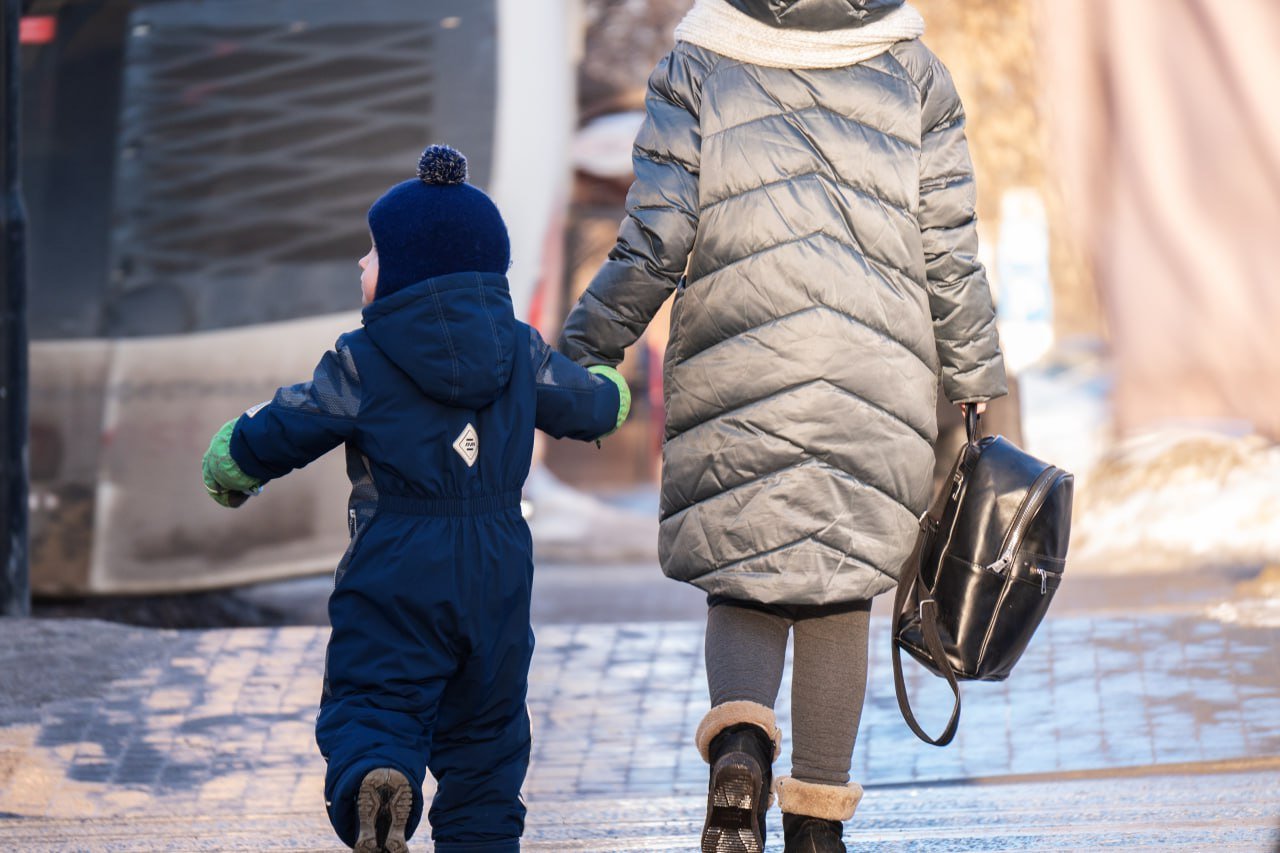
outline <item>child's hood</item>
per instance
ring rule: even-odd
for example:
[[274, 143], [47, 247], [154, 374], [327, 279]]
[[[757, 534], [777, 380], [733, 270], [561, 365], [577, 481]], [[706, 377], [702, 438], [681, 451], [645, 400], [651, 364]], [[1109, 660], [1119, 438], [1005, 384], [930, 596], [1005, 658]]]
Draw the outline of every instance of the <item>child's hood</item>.
[[506, 276], [489, 273], [459, 273], [423, 281], [376, 300], [364, 309], [362, 321], [371, 342], [429, 397], [447, 406], [478, 410], [493, 402], [506, 389], [512, 372], [516, 324]]

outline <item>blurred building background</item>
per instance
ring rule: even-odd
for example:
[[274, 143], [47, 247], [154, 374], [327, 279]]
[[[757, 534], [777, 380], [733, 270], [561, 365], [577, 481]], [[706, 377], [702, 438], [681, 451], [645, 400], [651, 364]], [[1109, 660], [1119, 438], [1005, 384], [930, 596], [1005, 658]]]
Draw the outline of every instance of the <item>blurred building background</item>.
[[1280, 117], [1275, 108], [1274, 82], [1280, 78], [1280, 5], [1264, 0], [1141, 0], [1121, 2], [1089, 0], [1071, 4], [1044, 2], [1038, 8], [1046, 127], [1051, 139], [1055, 177], [1065, 202], [1058, 229], [1085, 256], [1104, 309], [1116, 379], [1114, 410], [1119, 430], [1129, 433], [1171, 422], [1198, 422], [1280, 439], [1280, 404], [1272, 390], [1280, 383], [1280, 352], [1273, 335], [1280, 322], [1280, 279], [1270, 245], [1280, 230]]

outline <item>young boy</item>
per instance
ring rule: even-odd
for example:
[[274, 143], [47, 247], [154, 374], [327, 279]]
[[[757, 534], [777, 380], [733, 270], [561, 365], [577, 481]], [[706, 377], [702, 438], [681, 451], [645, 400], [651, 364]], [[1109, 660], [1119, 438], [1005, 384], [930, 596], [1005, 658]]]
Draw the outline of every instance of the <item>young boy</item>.
[[439, 786], [429, 814], [436, 851], [518, 851], [526, 811], [520, 796], [531, 744], [525, 701], [533, 637], [530, 627], [531, 539], [519, 508], [521, 489], [529, 471], [535, 426], [556, 437], [595, 440], [614, 431], [628, 415], [627, 385], [613, 369], [583, 369], [548, 348], [535, 330], [515, 319], [505, 274], [509, 266], [509, 237], [498, 210], [486, 195], [466, 182], [466, 160], [453, 149], [434, 145], [422, 155], [417, 178], [393, 186], [368, 212], [373, 248], [362, 260], [363, 328], [343, 335], [322, 359], [311, 382], [279, 389], [271, 401], [254, 407], [218, 431], [204, 460], [205, 488], [222, 505], [237, 506], [261, 486], [345, 443], [352, 490], [349, 506], [350, 545], [339, 565], [329, 609], [332, 626], [316, 739], [328, 765], [325, 795], [331, 821], [342, 840], [362, 853], [403, 853], [421, 817], [424, 770], [429, 767]]

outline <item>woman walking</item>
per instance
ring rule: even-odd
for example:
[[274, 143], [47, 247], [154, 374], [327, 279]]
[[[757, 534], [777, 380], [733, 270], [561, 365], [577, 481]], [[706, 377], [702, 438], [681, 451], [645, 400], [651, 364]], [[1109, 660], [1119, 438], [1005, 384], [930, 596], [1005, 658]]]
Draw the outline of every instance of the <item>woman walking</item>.
[[961, 104], [946, 68], [920, 40], [924, 21], [904, 0], [699, 0], [676, 31], [677, 44], [652, 75], [634, 158], [636, 176], [616, 247], [567, 321], [560, 349], [583, 364], [617, 364], [673, 290], [677, 293], [663, 375], [667, 413], [659, 550], [665, 573], [708, 592], [706, 659], [711, 708], [697, 730], [696, 745], [711, 766], [703, 851], [761, 851], [779, 734], [774, 717], [788, 634], [794, 632], [792, 770], [772, 786], [782, 809], [787, 851], [843, 851], [842, 822], [852, 818], [862, 792], [848, 776], [866, 685], [869, 600], [893, 588], [930, 496], [938, 382], [953, 404], [977, 405], [1007, 392], [988, 285], [977, 255], [974, 184]]

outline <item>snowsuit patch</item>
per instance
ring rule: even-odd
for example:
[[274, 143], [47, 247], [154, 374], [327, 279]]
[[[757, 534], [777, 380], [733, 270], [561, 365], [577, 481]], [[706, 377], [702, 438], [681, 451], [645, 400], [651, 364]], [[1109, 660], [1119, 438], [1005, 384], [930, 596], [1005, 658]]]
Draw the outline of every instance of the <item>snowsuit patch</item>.
[[[316, 737], [328, 765], [325, 795], [334, 829], [350, 845], [357, 834], [354, 796], [366, 771], [393, 766], [420, 788], [428, 766], [439, 785], [429, 814], [437, 850], [517, 850], [526, 811], [519, 795], [529, 757], [530, 733], [525, 701], [533, 637], [529, 622], [533, 543], [519, 509], [521, 488], [529, 472], [535, 426], [558, 438], [595, 439], [615, 429], [620, 399], [619, 388], [549, 349], [535, 330], [515, 320], [505, 276], [465, 272], [427, 280], [380, 298], [363, 310], [363, 329], [344, 334], [321, 361], [311, 382], [280, 389], [268, 406], [239, 418], [230, 452], [244, 473], [263, 481], [284, 475], [345, 442], [352, 491], [349, 507], [350, 545], [339, 566], [329, 608], [332, 629]], [[409, 825], [410, 835], [422, 817], [423, 803], [417, 795]]]

